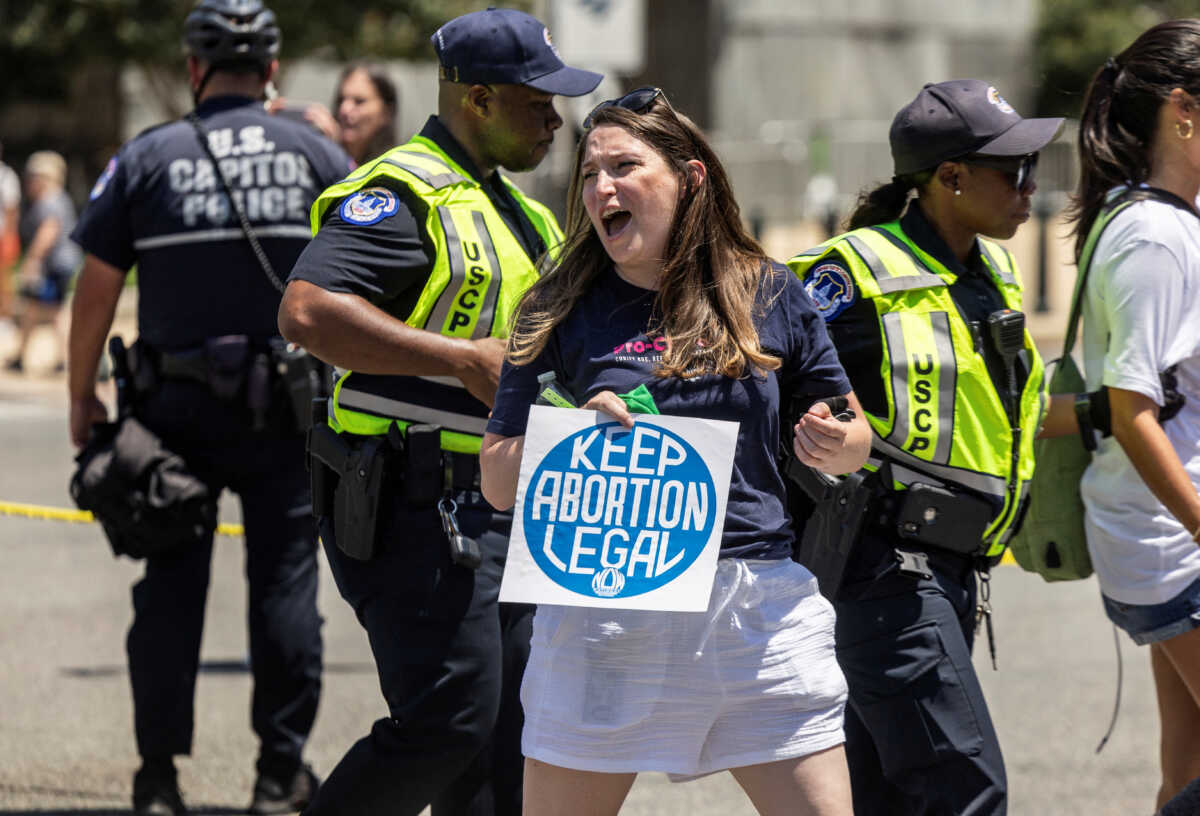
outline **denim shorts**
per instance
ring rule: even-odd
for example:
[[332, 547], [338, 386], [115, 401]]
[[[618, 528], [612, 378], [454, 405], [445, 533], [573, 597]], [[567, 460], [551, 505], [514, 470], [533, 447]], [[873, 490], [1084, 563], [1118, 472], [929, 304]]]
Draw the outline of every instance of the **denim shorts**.
[[1169, 601], [1152, 605], [1124, 604], [1103, 596], [1105, 611], [1110, 620], [1129, 634], [1137, 645], [1145, 645], [1166, 640], [1185, 633], [1200, 626], [1200, 578]]

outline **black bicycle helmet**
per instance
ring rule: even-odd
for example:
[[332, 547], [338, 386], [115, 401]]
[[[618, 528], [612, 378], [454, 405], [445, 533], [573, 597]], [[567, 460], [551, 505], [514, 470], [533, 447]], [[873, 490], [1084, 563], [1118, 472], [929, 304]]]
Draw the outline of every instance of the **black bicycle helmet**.
[[277, 56], [280, 48], [281, 34], [273, 12], [263, 6], [262, 0], [200, 0], [186, 19], [184, 30], [184, 44], [188, 54], [209, 62], [213, 68], [246, 67], [254, 66], [264, 70]]

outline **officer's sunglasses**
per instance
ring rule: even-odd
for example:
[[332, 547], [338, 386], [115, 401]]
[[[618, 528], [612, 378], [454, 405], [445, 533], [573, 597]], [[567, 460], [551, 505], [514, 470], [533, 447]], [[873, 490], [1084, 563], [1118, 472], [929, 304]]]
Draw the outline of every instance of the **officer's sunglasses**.
[[645, 113], [658, 98], [662, 97], [665, 102], [665, 97], [661, 89], [656, 87], [646, 86], [635, 89], [617, 99], [601, 101], [585, 118], [582, 125], [584, 131], [590, 130], [594, 123], [594, 117], [601, 110], [608, 107], [619, 107], [635, 113]]
[[962, 157], [959, 161], [972, 165], [995, 169], [1005, 174], [1018, 192], [1027, 192], [1034, 182], [1034, 178], [1038, 161], [1038, 154], [1034, 153], [1021, 156], [1005, 157], [973, 154]]

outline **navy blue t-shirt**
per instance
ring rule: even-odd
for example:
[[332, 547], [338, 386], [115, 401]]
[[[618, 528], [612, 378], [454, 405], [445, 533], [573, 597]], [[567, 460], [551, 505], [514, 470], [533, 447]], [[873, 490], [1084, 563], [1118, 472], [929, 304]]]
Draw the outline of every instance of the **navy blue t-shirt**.
[[788, 269], [776, 264], [763, 276], [755, 322], [762, 347], [781, 358], [782, 366], [765, 377], [749, 375], [736, 379], [711, 374], [689, 380], [657, 377], [653, 372], [667, 343], [664, 337], [647, 335], [646, 328], [653, 325], [654, 291], [633, 286], [611, 270], [597, 281], [554, 332], [538, 359], [521, 367], [505, 362], [487, 431], [506, 437], [525, 435], [529, 407], [537, 397], [537, 375], [554, 370], [558, 382], [581, 404], [600, 391], [628, 392], [642, 384], [648, 388], [662, 414], [739, 422], [739, 428], [720, 556], [771, 560], [789, 557], [794, 536], [786, 508], [784, 484], [776, 463], [780, 436], [780, 393], [796, 390], [815, 396], [845, 395], [851, 390], [820, 316], [799, 281]]
[[[177, 121], [145, 131], [121, 147], [94, 186], [87, 206], [71, 236], [85, 251], [122, 271], [138, 265], [138, 319], [140, 336], [155, 348], [174, 351], [193, 347], [210, 337], [244, 333], [261, 340], [278, 335], [277, 314], [281, 297], [255, 258], [212, 162], [190, 122]], [[209, 144], [277, 277], [283, 280], [310, 238], [309, 208], [320, 192], [346, 175], [352, 162], [342, 149], [303, 123], [266, 113], [260, 101], [244, 96], [219, 96], [205, 100], [195, 110], [209, 136]]]

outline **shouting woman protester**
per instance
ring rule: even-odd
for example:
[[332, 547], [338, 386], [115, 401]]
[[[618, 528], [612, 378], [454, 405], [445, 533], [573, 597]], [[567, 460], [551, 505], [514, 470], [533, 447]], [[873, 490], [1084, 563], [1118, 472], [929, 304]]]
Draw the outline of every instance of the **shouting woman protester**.
[[[780, 394], [800, 390], [814, 397], [844, 395], [859, 409], [812, 303], [785, 268], [768, 260], [743, 228], [725, 171], [697, 127], [671, 107], [658, 89], [644, 88], [597, 107], [584, 123], [585, 136], [577, 151], [569, 201], [568, 240], [557, 266], [528, 292], [520, 308], [481, 457], [483, 492], [499, 508], [513, 505], [529, 407], [535, 401], [539, 375], [550, 370], [583, 407], [603, 411], [630, 428], [634, 420], [618, 394], [645, 384], [662, 413], [740, 422], [718, 568], [707, 613], [653, 612], [538, 605], [524, 687], [525, 812], [531, 816], [617, 813], [639, 770], [666, 772], [677, 780], [728, 768], [762, 814], [850, 814], [850, 791], [841, 743], [845, 685], [833, 655], [833, 615], [809, 571], [789, 559], [793, 536], [776, 461]], [[833, 473], [854, 470], [865, 460], [870, 432], [861, 419], [840, 423], [818, 402], [794, 427], [793, 446], [801, 461]], [[613, 709], [602, 725], [589, 721], [578, 700], [600, 685]], [[663, 352], [620, 354], [629, 343]]]
[[1159, 806], [1200, 773], [1200, 473], [1200, 222], [1195, 207], [1200, 182], [1200, 19], [1170, 21], [1153, 27], [1098, 71], [1089, 89], [1080, 122], [1081, 179], [1074, 204], [1077, 261], [1086, 280], [1083, 295], [1083, 352], [1088, 389], [1105, 387], [1111, 408], [1112, 437], [1102, 439], [1082, 482], [1089, 550], [1109, 617], [1139, 644], [1149, 644], [1160, 714], [1162, 779]]

